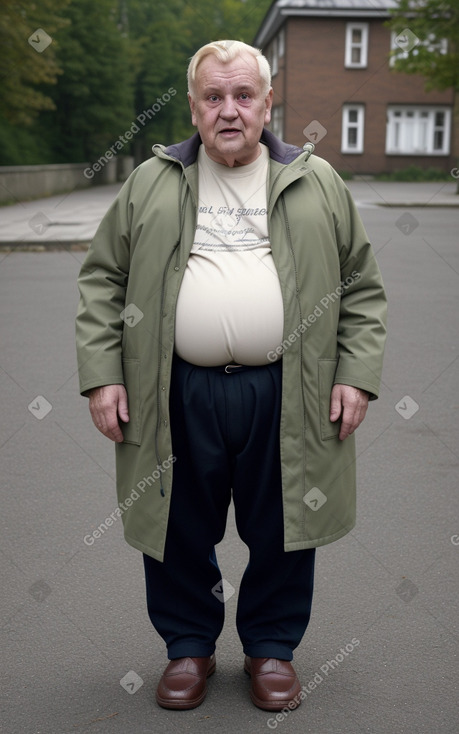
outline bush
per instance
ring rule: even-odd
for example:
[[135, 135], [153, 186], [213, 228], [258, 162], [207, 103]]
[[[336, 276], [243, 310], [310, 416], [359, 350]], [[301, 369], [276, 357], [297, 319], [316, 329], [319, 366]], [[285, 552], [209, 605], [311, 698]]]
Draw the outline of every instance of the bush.
[[418, 182], [441, 181], [450, 180], [450, 174], [440, 169], [431, 167], [429, 168], [423, 168], [413, 165], [412, 166], [389, 173], [380, 174], [376, 176], [376, 180], [381, 181], [404, 182]]
[[22, 128], [12, 124], [0, 116], [0, 166], [29, 165], [36, 165], [50, 162], [50, 153], [46, 143], [37, 135], [36, 130], [32, 125], [30, 128]]
[[340, 176], [344, 181], [353, 179], [353, 175], [351, 172], [347, 171], [340, 171], [338, 172]]

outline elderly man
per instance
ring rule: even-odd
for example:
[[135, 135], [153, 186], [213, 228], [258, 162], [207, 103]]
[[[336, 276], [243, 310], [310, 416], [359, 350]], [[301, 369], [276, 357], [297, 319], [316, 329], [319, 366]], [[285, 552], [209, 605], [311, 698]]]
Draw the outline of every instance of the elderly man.
[[233, 497], [238, 532], [251, 554], [241, 582], [237, 605], [237, 629], [245, 655], [244, 669], [251, 676], [251, 699], [256, 706], [271, 711], [296, 707], [305, 696], [291, 662], [310, 619], [315, 549], [347, 534], [355, 523], [355, 431], [365, 416], [368, 400], [378, 396], [385, 331], [385, 297], [378, 266], [348, 190], [330, 166], [312, 153], [311, 143], [302, 149], [283, 143], [268, 131], [273, 96], [268, 63], [258, 50], [237, 41], [220, 41], [203, 46], [192, 59], [188, 71], [190, 109], [197, 133], [187, 141], [167, 147], [154, 145], [154, 156], [134, 171], [101, 223], [81, 271], [77, 336], [81, 394], [86, 395], [95, 426], [116, 444], [118, 500], [126, 541], [143, 553], [149, 617], [167, 646], [169, 663], [159, 682], [155, 700], [165, 708], [184, 709], [197, 707], [207, 695], [207, 678], [214, 672], [216, 642], [223, 626], [225, 599], [232, 589], [221, 577], [214, 548], [224, 536], [228, 505]]

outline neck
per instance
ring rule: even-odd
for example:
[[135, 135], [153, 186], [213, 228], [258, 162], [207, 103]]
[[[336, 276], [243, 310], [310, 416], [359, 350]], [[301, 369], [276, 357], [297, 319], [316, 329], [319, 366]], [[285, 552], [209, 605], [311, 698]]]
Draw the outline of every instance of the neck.
[[212, 155], [206, 150], [207, 155], [215, 162], [232, 168], [247, 165], [254, 162], [260, 155], [262, 151], [260, 143], [259, 142], [255, 152], [248, 160], [245, 159], [239, 160], [236, 155], [228, 155], [216, 158]]

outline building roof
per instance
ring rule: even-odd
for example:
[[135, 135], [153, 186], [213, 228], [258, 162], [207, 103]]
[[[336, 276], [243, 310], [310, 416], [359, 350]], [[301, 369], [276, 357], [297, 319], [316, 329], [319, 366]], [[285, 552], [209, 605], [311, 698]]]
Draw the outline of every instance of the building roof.
[[398, 5], [397, 0], [274, 0], [265, 17], [256, 35], [254, 42], [254, 46], [264, 46], [276, 33], [282, 25], [287, 17], [291, 16], [300, 17], [322, 17], [326, 16], [337, 17], [350, 17], [361, 18], [365, 17], [388, 18], [391, 10], [395, 9]]

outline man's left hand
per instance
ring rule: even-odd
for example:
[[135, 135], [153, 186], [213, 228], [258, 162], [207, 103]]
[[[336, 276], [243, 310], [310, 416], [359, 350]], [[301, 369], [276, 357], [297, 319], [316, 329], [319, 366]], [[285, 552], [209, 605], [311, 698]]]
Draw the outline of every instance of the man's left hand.
[[341, 417], [342, 421], [339, 436], [339, 440], [344, 440], [356, 430], [363, 420], [367, 410], [369, 398], [369, 393], [358, 388], [347, 385], [335, 384], [331, 392], [330, 415], [330, 421], [335, 422]]

